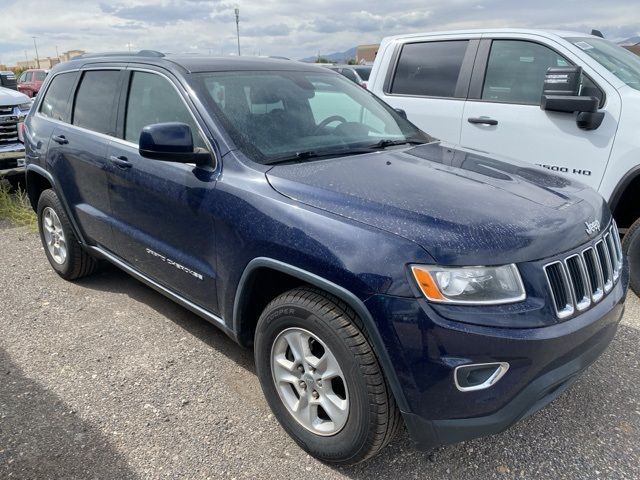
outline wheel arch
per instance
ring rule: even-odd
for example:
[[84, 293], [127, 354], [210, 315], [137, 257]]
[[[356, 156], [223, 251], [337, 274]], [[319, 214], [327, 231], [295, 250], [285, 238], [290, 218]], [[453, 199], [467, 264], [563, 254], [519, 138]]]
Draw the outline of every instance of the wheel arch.
[[[402, 411], [408, 411], [408, 404], [385, 345], [372, 317], [362, 300], [345, 288], [315, 274], [280, 261], [266, 257], [259, 257], [253, 259], [247, 264], [238, 284], [234, 301], [233, 312], [233, 329], [239, 342], [246, 346], [251, 344], [258, 317], [269, 301], [279, 294], [301, 285], [308, 285], [313, 286], [333, 295], [343, 301], [352, 308], [361, 320], [386, 378], [393, 393], [397, 404]], [[255, 301], [258, 284], [265, 272], [271, 274], [273, 279], [286, 280], [273, 291], [279, 291], [266, 301], [258, 296], [258, 302]]]
[[54, 183], [53, 179], [49, 173], [45, 171], [40, 171], [40, 169], [34, 166], [29, 166], [26, 171], [26, 187], [27, 193], [31, 206], [34, 211], [37, 211], [38, 200], [43, 191], [47, 189], [54, 189]]
[[640, 202], [638, 202], [638, 193], [633, 192], [640, 192], [640, 165], [637, 165], [626, 173], [618, 183], [613, 191], [609, 202], [609, 206], [617, 223], [620, 228], [628, 228], [636, 219], [640, 218]]
[[86, 244], [82, 233], [77, 224], [74, 216], [72, 215], [65, 198], [63, 194], [57, 186], [54, 177], [45, 169], [37, 165], [29, 164], [26, 168], [26, 188], [28, 197], [33, 210], [37, 211], [38, 200], [43, 191], [47, 189], [51, 189], [55, 192], [59, 199], [71, 224], [71, 226], [76, 237], [81, 244]]

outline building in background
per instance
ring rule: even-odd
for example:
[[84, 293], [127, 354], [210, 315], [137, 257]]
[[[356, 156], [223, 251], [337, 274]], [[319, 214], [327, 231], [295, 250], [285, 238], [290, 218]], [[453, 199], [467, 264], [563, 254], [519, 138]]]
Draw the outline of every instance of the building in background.
[[40, 57], [39, 62], [40, 66], [38, 67], [38, 62], [35, 58], [33, 59], [22, 61], [18, 61], [15, 66], [8, 68], [12, 70], [22, 70], [39, 68], [47, 70], [60, 63], [70, 60], [76, 56], [86, 53], [84, 50], [75, 49], [64, 52], [58, 57]]
[[86, 53], [86, 51], [82, 50], [74, 49], [76, 50], [70, 50], [61, 54], [59, 58], [61, 62], [68, 61], [75, 57], [76, 56], [81, 55]]
[[358, 64], [367, 63], [373, 63], [379, 48], [379, 44], [370, 44], [368, 45], [361, 45], [356, 48], [356, 61]]

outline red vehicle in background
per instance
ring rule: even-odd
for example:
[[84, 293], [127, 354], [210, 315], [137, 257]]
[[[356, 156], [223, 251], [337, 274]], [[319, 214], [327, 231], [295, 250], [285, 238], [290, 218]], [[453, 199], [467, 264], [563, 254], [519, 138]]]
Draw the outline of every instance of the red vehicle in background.
[[39, 91], [47, 75], [48, 71], [43, 69], [30, 69], [23, 72], [18, 79], [18, 91], [27, 95], [30, 97], [35, 97]]

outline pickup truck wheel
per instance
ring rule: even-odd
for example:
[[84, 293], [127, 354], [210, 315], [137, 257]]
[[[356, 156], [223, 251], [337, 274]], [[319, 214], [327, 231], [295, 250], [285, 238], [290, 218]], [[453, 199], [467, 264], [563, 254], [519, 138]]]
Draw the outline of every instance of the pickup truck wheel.
[[391, 440], [401, 423], [401, 417], [372, 348], [361, 328], [357, 316], [344, 302], [324, 292], [311, 288], [297, 288], [279, 296], [265, 308], [258, 322], [255, 337], [255, 353], [257, 373], [265, 396], [275, 416], [290, 436], [311, 455], [325, 462], [344, 465], [354, 464], [373, 456]]
[[75, 237], [68, 218], [55, 192], [51, 188], [42, 192], [38, 202], [37, 213], [40, 236], [47, 257], [53, 269], [63, 278], [67, 280], [74, 280], [88, 275], [94, 271], [97, 262], [85, 251]]
[[628, 258], [630, 267], [630, 286], [636, 295], [640, 296], [640, 219], [637, 219], [631, 226], [623, 238], [622, 244], [623, 252]]

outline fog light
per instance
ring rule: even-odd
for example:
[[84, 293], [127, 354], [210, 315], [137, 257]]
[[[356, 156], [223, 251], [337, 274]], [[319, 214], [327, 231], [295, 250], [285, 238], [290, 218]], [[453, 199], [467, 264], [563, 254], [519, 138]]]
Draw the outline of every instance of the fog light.
[[497, 362], [493, 363], [471, 364], [456, 367], [454, 371], [454, 381], [457, 389], [463, 392], [481, 390], [489, 388], [496, 384], [502, 378], [509, 368], [509, 364], [505, 362]]

